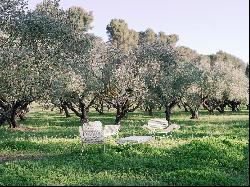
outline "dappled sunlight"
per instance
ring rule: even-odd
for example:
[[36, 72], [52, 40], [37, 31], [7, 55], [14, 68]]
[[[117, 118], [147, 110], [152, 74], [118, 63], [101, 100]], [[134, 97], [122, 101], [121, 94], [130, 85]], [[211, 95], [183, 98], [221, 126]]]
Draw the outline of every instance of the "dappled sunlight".
[[[181, 111], [177, 111], [173, 114], [172, 121], [180, 125], [180, 129], [174, 131], [166, 135], [156, 134], [154, 139], [144, 144], [130, 144], [118, 145], [116, 142], [118, 138], [134, 135], [150, 135], [150, 132], [142, 128], [143, 125], [147, 124], [148, 120], [154, 118], [164, 118], [164, 112], [155, 112], [154, 116], [149, 116], [141, 111], [130, 113], [121, 122], [121, 128], [117, 137], [110, 137], [106, 143], [106, 151], [104, 154], [102, 145], [85, 145], [82, 154], [78, 127], [80, 123], [78, 118], [72, 114], [72, 117], [68, 118], [61, 115], [56, 111], [51, 113], [36, 111], [28, 113], [26, 121], [22, 121], [23, 126], [27, 128], [36, 129], [33, 131], [12, 130], [5, 126], [0, 128], [0, 171], [7, 173], [11, 173], [13, 177], [2, 175], [3, 181], [12, 181], [11, 184], [30, 185], [56, 185], [72, 185], [76, 184], [97, 185], [105, 184], [110, 185], [188, 185], [218, 185], [247, 184], [246, 174], [248, 159], [248, 147], [249, 127], [248, 116], [244, 114], [234, 115], [208, 116], [206, 111], [201, 111], [200, 119], [196, 120], [189, 119], [189, 114]], [[95, 112], [90, 114], [90, 121], [100, 120], [104, 125], [113, 123], [115, 113], [109, 113], [101, 115]], [[29, 181], [22, 180], [21, 176], [28, 176]]]
[[[5, 168], [12, 172], [20, 167], [25, 168], [23, 174], [26, 176], [28, 172], [32, 172], [33, 176], [37, 178], [36, 185], [51, 184], [56, 180], [58, 185], [72, 184], [82, 182], [86, 184], [98, 185], [103, 183], [108, 184], [125, 184], [137, 182], [137, 184], [166, 185], [185, 185], [189, 184], [193, 185], [218, 184], [220, 185], [237, 184], [236, 178], [234, 176], [236, 171], [240, 171], [241, 167], [246, 168], [247, 160], [247, 142], [236, 141], [223, 139], [207, 139], [198, 139], [180, 143], [177, 145], [167, 147], [150, 144], [138, 145], [110, 146], [105, 154], [101, 153], [101, 146], [89, 145], [85, 147], [84, 155], [80, 156], [80, 152], [79, 147], [71, 147], [71, 151], [55, 154], [51, 157], [46, 157], [40, 160], [26, 159], [17, 163], [9, 163]], [[240, 175], [237, 179], [244, 183], [245, 177]], [[195, 180], [190, 180], [192, 176], [199, 177]], [[166, 141], [170, 145], [175, 142]], [[52, 172], [44, 173], [45, 169]], [[229, 176], [230, 180], [223, 180]], [[41, 171], [44, 176], [39, 176]], [[92, 180], [94, 175], [96, 180]], [[42, 146], [48, 146], [47, 144]]]

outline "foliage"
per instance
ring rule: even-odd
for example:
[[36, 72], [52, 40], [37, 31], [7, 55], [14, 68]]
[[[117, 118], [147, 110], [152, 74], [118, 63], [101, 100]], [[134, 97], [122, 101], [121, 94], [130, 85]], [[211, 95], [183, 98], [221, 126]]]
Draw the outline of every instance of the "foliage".
[[118, 124], [123, 117], [129, 112], [132, 112], [140, 106], [144, 98], [147, 91], [143, 78], [144, 72], [145, 74], [145, 69], [143, 64], [140, 60], [138, 55], [138, 51], [136, 49], [125, 52], [117, 48], [110, 46], [108, 53], [107, 63], [103, 71], [103, 77], [102, 79], [105, 87], [103, 96], [105, 101], [113, 107], [117, 109], [115, 124]]
[[230, 105], [235, 112], [239, 103], [248, 103], [248, 81], [245, 67], [243, 61], [232, 55], [222, 51], [209, 55], [202, 55], [185, 46], [175, 46], [179, 39], [177, 34], [166, 35], [163, 31], [156, 33], [151, 28], [138, 32], [129, 28], [124, 19], [112, 19], [106, 28], [110, 41], [106, 43], [100, 38], [87, 32], [92, 28], [93, 14], [80, 7], [71, 7], [65, 10], [59, 7], [59, 0], [45, 0], [37, 6], [34, 11], [28, 10], [25, 1], [12, 0], [5, 2], [1, 2], [1, 31], [0, 35], [1, 55], [0, 61], [2, 68], [0, 72], [0, 87], [0, 123], [8, 122], [14, 127], [18, 126], [15, 121], [17, 114], [34, 101], [43, 103], [47, 106], [53, 105], [65, 109], [70, 109], [84, 122], [88, 122], [88, 113], [91, 106], [99, 106], [98, 101], [117, 109], [117, 123], [129, 112], [133, 111], [144, 103], [151, 107], [158, 105], [165, 107], [166, 118], [169, 122], [172, 108], [181, 102], [188, 106], [193, 118], [197, 118], [201, 104], [212, 113], [214, 109], [224, 110], [226, 104]]
[[112, 44], [113, 45], [125, 51], [129, 50], [132, 47], [136, 46], [138, 42], [139, 37], [137, 32], [135, 30], [131, 29], [128, 28], [128, 24], [122, 19], [112, 19], [106, 28], [109, 39]]
[[15, 17], [15, 8], [10, 9], [10, 15], [14, 18], [9, 20], [7, 16], [3, 22], [3, 29], [4, 33], [1, 36], [1, 66], [2, 66], [0, 75], [1, 81], [0, 101], [1, 107], [4, 111], [1, 115], [0, 120], [2, 122], [9, 120], [13, 127], [16, 127], [15, 117], [17, 112], [15, 111], [22, 109], [24, 105], [28, 104], [36, 100], [49, 100], [48, 96], [54, 91], [52, 86], [54, 81], [71, 66], [73, 60], [84, 54], [89, 46], [90, 36], [83, 35], [79, 30], [79, 28], [72, 28], [71, 22], [64, 19], [67, 17], [67, 12], [59, 8], [58, 1], [45, 1], [38, 5], [36, 10], [25, 12], [24, 10]]

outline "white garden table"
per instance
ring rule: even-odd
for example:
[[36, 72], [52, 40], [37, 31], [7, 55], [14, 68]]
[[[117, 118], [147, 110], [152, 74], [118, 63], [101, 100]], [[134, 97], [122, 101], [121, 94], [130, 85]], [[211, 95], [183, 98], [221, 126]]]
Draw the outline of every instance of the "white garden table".
[[152, 136], [130, 136], [128, 137], [120, 138], [117, 142], [118, 144], [133, 143], [144, 143], [149, 141], [155, 138]]

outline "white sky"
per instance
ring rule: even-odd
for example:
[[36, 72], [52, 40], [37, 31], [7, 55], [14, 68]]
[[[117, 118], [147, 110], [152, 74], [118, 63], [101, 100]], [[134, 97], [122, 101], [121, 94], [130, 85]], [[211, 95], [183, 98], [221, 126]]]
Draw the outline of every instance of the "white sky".
[[[151, 27], [155, 32], [163, 31], [167, 34], [179, 34], [179, 41], [176, 45], [184, 45], [193, 49], [202, 54], [210, 54], [215, 53], [220, 50], [230, 53], [240, 58], [246, 62], [249, 62], [249, 0], [60, 0], [60, 6], [66, 9], [72, 6], [80, 6], [88, 11], [93, 11], [94, 20], [92, 32], [106, 40], [107, 40], [106, 27], [112, 18], [123, 19], [128, 23], [129, 28], [138, 31], [143, 31]], [[34, 8], [36, 4], [41, 2], [41, 0], [28, 0], [30, 8]]]

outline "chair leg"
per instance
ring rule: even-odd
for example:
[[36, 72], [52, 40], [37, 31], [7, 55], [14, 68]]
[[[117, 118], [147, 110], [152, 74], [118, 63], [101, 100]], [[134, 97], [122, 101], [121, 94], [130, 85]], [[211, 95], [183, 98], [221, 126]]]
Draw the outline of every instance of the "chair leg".
[[105, 152], [105, 144], [103, 144], [104, 154]]
[[81, 155], [83, 155], [84, 147], [84, 143], [82, 141], [81, 143]]

